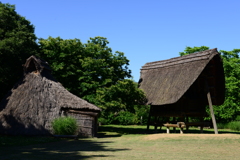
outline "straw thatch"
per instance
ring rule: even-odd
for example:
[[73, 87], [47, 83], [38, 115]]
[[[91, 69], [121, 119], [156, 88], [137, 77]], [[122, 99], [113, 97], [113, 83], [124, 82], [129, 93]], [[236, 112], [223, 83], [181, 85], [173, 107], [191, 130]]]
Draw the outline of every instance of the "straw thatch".
[[144, 91], [148, 100], [146, 104], [152, 106], [152, 115], [161, 113], [162, 116], [176, 116], [189, 115], [196, 116], [200, 114], [200, 116], [205, 116], [205, 106], [208, 105], [207, 92], [210, 91], [213, 105], [221, 105], [224, 101], [225, 87], [225, 83], [223, 66], [221, 58], [219, 53], [216, 48], [210, 50], [204, 51], [166, 60], [147, 63], [142, 67], [141, 71], [141, 75], [139, 83], [139, 87]]
[[[34, 56], [27, 59], [25, 65], [23, 66], [24, 70], [24, 76], [13, 88], [1, 102], [0, 105], [0, 124], [2, 124], [0, 127], [0, 133], [4, 134], [25, 135], [42, 135], [51, 134], [52, 132], [51, 122], [56, 118], [65, 115], [71, 115], [77, 118], [81, 129], [79, 134], [90, 136], [94, 136], [96, 132], [96, 118], [101, 109], [94, 105], [72, 94], [63, 87], [60, 83], [55, 80], [51, 74], [51, 70], [47, 62], [41, 59]], [[85, 124], [90, 126], [84, 126]], [[75, 112], [73, 115], [73, 110]]]

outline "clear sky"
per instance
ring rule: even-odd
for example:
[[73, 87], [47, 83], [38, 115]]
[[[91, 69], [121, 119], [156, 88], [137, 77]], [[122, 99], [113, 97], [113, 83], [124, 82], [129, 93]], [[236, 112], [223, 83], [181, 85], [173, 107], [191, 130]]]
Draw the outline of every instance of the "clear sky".
[[56, 37], [59, 36], [64, 39], [69, 39], [78, 38], [85, 44], [90, 37], [101, 36], [106, 37], [110, 43], [109, 46], [114, 52], [119, 51], [124, 52], [126, 57], [130, 60], [130, 68], [135, 81], [138, 81], [140, 76], [140, 69], [145, 63], [154, 61], [163, 60], [179, 56], [179, 52], [183, 51], [187, 45], [191, 47], [204, 45], [213, 48], [218, 48], [218, 50], [225, 50], [229, 51], [236, 48], [240, 48], [240, 41], [239, 37], [240, 33], [240, 0], [66, 0], [0, 0], [3, 3], [16, 4], [16, 12], [30, 21], [35, 27], [35, 33], [38, 38], [48, 38], [48, 36]]

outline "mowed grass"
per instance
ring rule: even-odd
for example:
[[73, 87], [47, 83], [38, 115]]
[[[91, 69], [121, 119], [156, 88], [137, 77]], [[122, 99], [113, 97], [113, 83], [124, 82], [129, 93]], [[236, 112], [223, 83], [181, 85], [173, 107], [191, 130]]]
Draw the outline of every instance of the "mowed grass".
[[95, 160], [102, 159], [115, 159], [113, 160], [122, 159], [126, 160], [139, 159], [239, 159], [240, 155], [239, 148], [240, 150], [240, 132], [233, 132], [230, 130], [219, 130], [220, 135], [215, 135], [213, 129], [204, 130], [204, 134], [198, 134], [199, 130], [195, 128], [191, 128], [190, 132], [182, 135], [179, 134], [178, 129], [176, 133], [166, 134], [164, 129], [155, 133], [152, 127], [149, 133], [146, 133], [146, 126], [130, 126], [109, 125], [99, 127], [99, 138], [84, 138], [76, 140], [68, 139], [62, 139], [56, 142], [51, 142], [21, 146], [18, 145], [14, 146], [1, 146], [0, 151], [0, 159], [52, 159], [50, 160], [59, 159], [91, 159]]

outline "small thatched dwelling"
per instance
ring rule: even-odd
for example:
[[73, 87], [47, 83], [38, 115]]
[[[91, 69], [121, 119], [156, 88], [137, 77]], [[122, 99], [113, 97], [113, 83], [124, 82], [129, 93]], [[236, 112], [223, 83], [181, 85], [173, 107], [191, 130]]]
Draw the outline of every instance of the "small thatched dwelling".
[[63, 87], [60, 83], [55, 80], [51, 74], [51, 70], [47, 62], [41, 59], [34, 56], [27, 59], [25, 65], [23, 66], [24, 70], [24, 74], [23, 78], [19, 81], [0, 103], [0, 134], [23, 135], [47, 135], [52, 134], [52, 129], [51, 122], [56, 118], [63, 116], [69, 115], [76, 118], [79, 126], [79, 135], [91, 137], [96, 135], [97, 131], [97, 121], [98, 113], [102, 110], [94, 105], [72, 94]]
[[151, 115], [157, 119], [160, 117], [180, 117], [182, 121], [186, 121], [187, 117], [199, 117], [203, 118], [206, 114], [205, 105], [219, 105], [223, 104], [225, 95], [225, 83], [223, 65], [219, 52], [215, 49], [210, 50], [204, 51], [166, 60], [147, 63], [141, 68], [141, 76], [139, 82], [139, 87], [144, 90], [148, 100], [146, 104], [151, 106], [149, 117], [149, 125], [161, 126], [162, 122], [158, 121], [150, 122]]

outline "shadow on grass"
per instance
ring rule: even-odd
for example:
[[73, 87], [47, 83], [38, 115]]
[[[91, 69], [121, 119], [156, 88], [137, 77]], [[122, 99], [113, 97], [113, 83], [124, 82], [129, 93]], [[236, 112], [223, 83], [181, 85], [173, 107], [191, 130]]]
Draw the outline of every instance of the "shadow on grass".
[[[99, 142], [94, 139], [80, 139], [78, 140], [61, 140], [60, 142], [56, 142], [40, 144], [35, 145], [23, 146], [14, 146], [16, 147], [11, 146], [0, 148], [0, 159], [17, 159], [19, 160], [24, 159], [22, 160], [29, 159], [65, 159], [70, 160], [75, 159], [73, 160], [80, 159], [90, 159], [96, 157], [111, 157], [106, 154], [103, 154], [103, 152], [116, 152], [128, 150], [129, 149], [119, 149], [107, 148], [107, 145], [109, 145], [109, 143], [114, 143], [110, 141], [103, 141]], [[83, 156], [82, 152], [86, 153]], [[88, 155], [87, 152], [91, 152]]]
[[98, 129], [99, 131], [98, 135], [98, 138], [113, 137], [119, 137], [123, 135], [132, 134], [152, 134], [156, 132], [152, 129], [150, 129], [147, 133], [146, 127], [143, 128], [143, 125], [141, 128], [136, 127], [115, 125], [114, 126], [108, 125], [104, 126], [100, 126]]
[[[153, 127], [152, 127], [147, 131], [146, 126], [139, 126], [141, 127], [133, 126], [134, 127], [128, 126], [120, 126], [116, 125], [112, 126], [107, 125], [105, 126], [100, 126], [99, 129], [98, 138], [113, 137], [119, 137], [123, 135], [134, 134], [153, 134], [166, 133], [166, 129], [164, 126], [160, 131], [159, 126], [157, 130], [153, 129]], [[187, 134], [214, 134], [214, 129], [205, 129], [204, 128], [203, 133], [200, 133], [200, 129], [196, 128], [190, 128], [187, 132], [185, 128], [183, 133]], [[230, 131], [226, 131], [218, 130], [219, 134], [240, 134], [240, 132], [236, 132], [229, 130]], [[170, 133], [180, 133], [180, 130], [178, 129], [177, 128], [175, 132], [171, 127]], [[109, 134], [106, 134], [107, 133]], [[116, 134], [113, 134], [114, 133]]]

